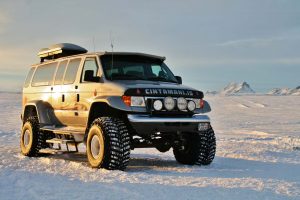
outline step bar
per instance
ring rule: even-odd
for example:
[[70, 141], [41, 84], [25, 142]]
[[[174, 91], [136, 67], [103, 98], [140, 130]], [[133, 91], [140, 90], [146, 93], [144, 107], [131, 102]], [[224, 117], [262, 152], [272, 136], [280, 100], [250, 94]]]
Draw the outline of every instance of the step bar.
[[[55, 149], [52, 150], [60, 150], [62, 149], [61, 146], [63, 144], [67, 145], [66, 146], [67, 151], [70, 152], [78, 152], [78, 148], [77, 144], [79, 143], [77, 143], [73, 140], [67, 139], [53, 138], [45, 141], [47, 142], [45, 143], [56, 144], [58, 145], [58, 149], [53, 148]], [[75, 147], [75, 151], [70, 151], [69, 149], [69, 145], [74, 145]]]
[[85, 134], [85, 128], [76, 129], [68, 128], [70, 127], [61, 126], [63, 127], [48, 126], [44, 126], [40, 128], [40, 130], [45, 131], [54, 132], [52, 133], [64, 135], [81, 134]]

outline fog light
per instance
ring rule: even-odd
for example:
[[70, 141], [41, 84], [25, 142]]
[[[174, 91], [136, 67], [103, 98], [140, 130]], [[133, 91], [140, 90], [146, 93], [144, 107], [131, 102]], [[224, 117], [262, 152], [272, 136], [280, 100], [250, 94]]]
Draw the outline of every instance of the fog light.
[[157, 111], [161, 110], [163, 106], [163, 104], [161, 100], [155, 100], [153, 104], [153, 108]]
[[196, 107], [196, 103], [192, 100], [188, 102], [188, 106], [187, 106], [189, 111], [194, 111]]
[[186, 110], [187, 106], [187, 100], [185, 98], [181, 97], [180, 96], [177, 100], [177, 105], [178, 109], [182, 111], [185, 110]]
[[164, 100], [164, 105], [166, 109], [170, 111], [170, 110], [174, 109], [175, 105], [175, 100], [171, 97], [166, 97]]
[[204, 131], [208, 129], [209, 127], [209, 123], [199, 123], [198, 126], [198, 131]]

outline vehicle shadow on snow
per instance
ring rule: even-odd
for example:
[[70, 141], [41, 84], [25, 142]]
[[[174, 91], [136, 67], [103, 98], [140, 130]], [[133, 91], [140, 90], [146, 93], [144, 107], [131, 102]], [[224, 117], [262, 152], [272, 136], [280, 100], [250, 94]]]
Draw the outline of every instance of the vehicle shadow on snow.
[[182, 168], [183, 165], [181, 165], [177, 162], [174, 160], [164, 160], [157, 158], [138, 158], [134, 157], [130, 159], [129, 164], [126, 171], [131, 172], [149, 171], [154, 170], [165, 168]]
[[[204, 177], [221, 178], [238, 178], [249, 177], [267, 179], [278, 179], [294, 181], [300, 181], [300, 175], [294, 173], [300, 168], [298, 164], [275, 162], [264, 162], [251, 160], [247, 160], [239, 158], [229, 158], [217, 156], [211, 165], [203, 166], [199, 166], [181, 165], [175, 160], [164, 158], [164, 159], [152, 156], [150, 157], [139, 157], [142, 155], [136, 154], [130, 159], [127, 169], [124, 171], [127, 173], [132, 173], [145, 172], [151, 174], [155, 174], [159, 173], [162, 175], [180, 174], [182, 176]], [[85, 153], [65, 153], [63, 154], [48, 154], [47, 157], [52, 159], [63, 160], [80, 163], [84, 166], [89, 167]]]
[[216, 157], [214, 161], [211, 165], [203, 166], [196, 166], [182, 165], [178, 163], [174, 160], [165, 160], [157, 158], [132, 158], [129, 163], [128, 167], [126, 171], [130, 173], [141, 172], [141, 171], [154, 174], [159, 173], [161, 175], [166, 174], [164, 175], [176, 174], [181, 176], [192, 177], [201, 177], [224, 178], [243, 178], [247, 177], [263, 179], [273, 179], [286, 180], [296, 182], [300, 181], [300, 175], [295, 173], [299, 169], [299, 165], [290, 163], [270, 162], [265, 162], [235, 158]]

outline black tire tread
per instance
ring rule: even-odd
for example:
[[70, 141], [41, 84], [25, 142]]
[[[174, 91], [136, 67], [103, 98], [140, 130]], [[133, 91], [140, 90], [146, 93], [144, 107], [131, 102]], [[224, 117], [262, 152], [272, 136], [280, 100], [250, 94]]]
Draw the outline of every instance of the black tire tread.
[[200, 165], [210, 165], [213, 160], [215, 156], [216, 150], [216, 141], [215, 134], [212, 128], [210, 127], [207, 131], [201, 132], [199, 132], [200, 140], [200, 145], [198, 158], [195, 164]]
[[128, 163], [130, 155], [130, 139], [128, 131], [124, 124], [121, 120], [109, 117], [101, 117], [96, 119], [95, 119], [91, 126], [95, 125], [99, 127], [103, 132], [104, 136], [105, 150], [103, 163], [101, 167], [111, 170], [124, 170]]
[[33, 136], [32, 142], [32, 146], [30, 150], [25, 156], [34, 157], [38, 156], [39, 154], [39, 150], [45, 147], [46, 145], [46, 141], [44, 133], [40, 131], [40, 126], [39, 121], [37, 116], [29, 116], [25, 122], [24, 124], [28, 122], [31, 124]]
[[192, 135], [190, 134], [186, 135], [190, 137], [188, 137], [186, 148], [189, 150], [187, 151], [182, 151], [175, 148], [173, 148], [173, 152], [175, 157], [178, 162], [182, 164], [193, 165], [209, 165], [213, 160], [215, 156], [216, 150], [216, 140], [214, 132], [211, 126], [207, 131], [200, 131]]

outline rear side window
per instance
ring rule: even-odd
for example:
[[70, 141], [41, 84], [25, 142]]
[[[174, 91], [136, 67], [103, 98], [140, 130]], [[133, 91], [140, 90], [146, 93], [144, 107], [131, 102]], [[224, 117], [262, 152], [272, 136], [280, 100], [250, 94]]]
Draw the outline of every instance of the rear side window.
[[30, 82], [32, 78], [33, 73], [35, 68], [31, 68], [28, 74], [24, 83], [24, 87], [28, 87], [30, 84]]
[[32, 82], [32, 86], [47, 86], [52, 84], [53, 78], [57, 64], [57, 62], [53, 63], [52, 63], [44, 65], [37, 67], [37, 68], [34, 75]]
[[67, 70], [65, 74], [64, 80], [64, 84], [70, 84], [74, 83], [74, 82], [76, 78], [77, 73], [79, 65], [80, 65], [81, 58], [78, 58], [70, 60], [68, 65]]
[[60, 62], [60, 63], [58, 67], [58, 70], [57, 70], [54, 84], [57, 85], [59, 85], [63, 83], [63, 78], [64, 74], [67, 64], [68, 60], [67, 60]]

